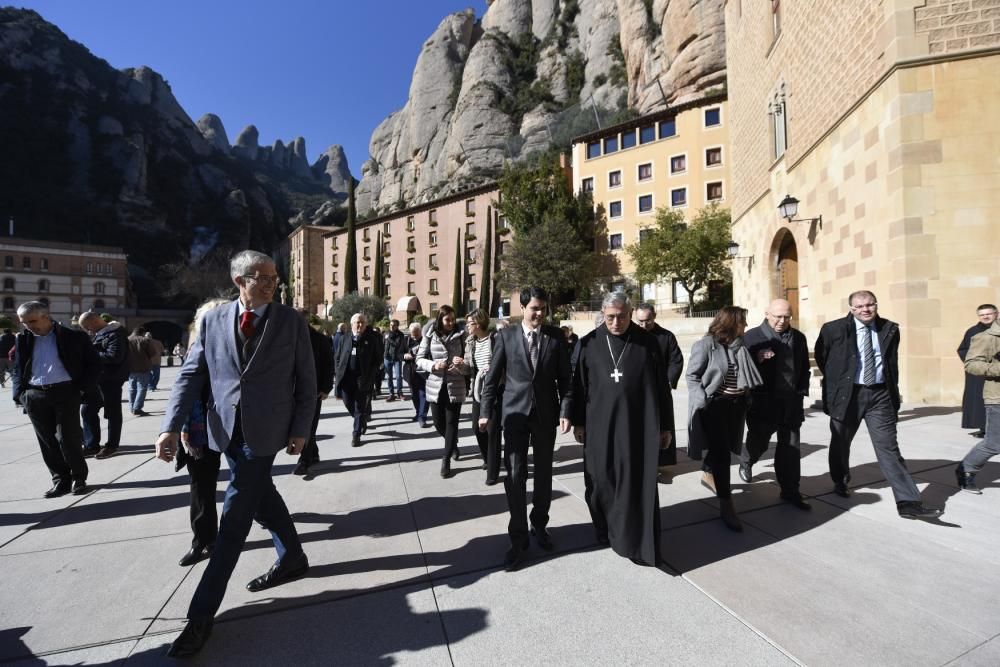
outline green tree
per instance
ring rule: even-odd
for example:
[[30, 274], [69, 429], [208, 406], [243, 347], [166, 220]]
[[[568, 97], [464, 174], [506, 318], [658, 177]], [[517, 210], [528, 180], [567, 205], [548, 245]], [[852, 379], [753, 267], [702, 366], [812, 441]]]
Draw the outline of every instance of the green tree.
[[367, 296], [354, 292], [332, 302], [329, 307], [330, 314], [329, 319], [337, 323], [342, 322], [349, 323], [354, 313], [363, 313], [366, 317], [368, 322], [372, 324], [386, 317], [386, 306], [383, 300], [376, 296]]
[[568, 176], [559, 163], [559, 156], [553, 152], [538, 157], [537, 161], [505, 165], [498, 182], [500, 198], [494, 205], [505, 218], [516, 235], [540, 224], [547, 217], [566, 219], [580, 239], [592, 241], [594, 216], [592, 197], [587, 193], [574, 194]]
[[682, 213], [664, 208], [657, 209], [654, 227], [645, 231], [640, 242], [627, 247], [626, 251], [634, 263], [636, 280], [641, 283], [655, 282], [666, 279], [677, 279], [688, 294], [689, 313], [693, 307], [695, 292], [707, 286], [709, 281], [719, 279], [730, 280], [731, 276], [727, 261], [728, 257], [727, 248], [731, 240], [730, 227], [730, 211], [716, 205], [712, 205], [699, 210], [690, 223], [686, 223]]
[[486, 234], [483, 253], [481, 260], [481, 269], [482, 273], [479, 291], [479, 299], [480, 307], [489, 311], [492, 293], [491, 286], [491, 277], [493, 263], [492, 258], [492, 252], [493, 228], [491, 211], [488, 206]]
[[385, 296], [383, 286], [384, 287], [382, 245], [382, 233], [378, 231], [376, 239], [376, 249], [374, 259], [373, 286], [372, 292], [374, 296], [384, 299]]
[[13, 329], [14, 325], [13, 321], [11, 317], [7, 315], [0, 315], [0, 330], [7, 329]]
[[464, 293], [461, 246], [463, 238], [460, 233], [457, 238], [456, 247], [455, 264], [453, 288], [452, 303], [452, 307], [455, 311], [457, 316], [461, 315], [462, 308], [464, 301]]
[[356, 231], [355, 188], [353, 178], [349, 179], [348, 194], [347, 244], [344, 267], [344, 283], [345, 293], [358, 292], [358, 286]]

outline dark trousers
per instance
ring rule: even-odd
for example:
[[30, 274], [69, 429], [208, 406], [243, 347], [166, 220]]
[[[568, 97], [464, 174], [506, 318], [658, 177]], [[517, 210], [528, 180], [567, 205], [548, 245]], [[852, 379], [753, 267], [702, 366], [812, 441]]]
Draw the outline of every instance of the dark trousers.
[[746, 409], [745, 397], [712, 396], [702, 409], [703, 426], [707, 440], [708, 452], [705, 461], [714, 478], [717, 498], [729, 498], [731, 494], [730, 473], [732, 452], [739, 450], [742, 443]]
[[437, 401], [431, 405], [432, 420], [437, 433], [444, 438], [444, 459], [448, 460], [458, 446], [458, 430], [459, 420], [462, 404], [450, 402], [447, 391], [443, 385]]
[[34, 428], [43, 459], [50, 472], [55, 484], [87, 480], [88, 468], [82, 452], [82, 435], [79, 417], [80, 409], [80, 393], [70, 382], [45, 389], [28, 389], [21, 395], [21, 401]]
[[830, 475], [835, 483], [846, 483], [850, 478], [850, 468], [849, 459], [851, 443], [862, 421], [866, 424], [875, 452], [878, 463], [892, 489], [896, 502], [920, 501], [920, 493], [906, 468], [897, 443], [897, 412], [887, 388], [883, 385], [869, 387], [855, 385], [844, 420], [830, 418], [831, 439], [829, 458]]
[[105, 445], [110, 448], [117, 448], [120, 444], [123, 420], [121, 403], [123, 382], [112, 382], [98, 384], [100, 401], [88, 401], [83, 404], [80, 411], [83, 423], [83, 444], [86, 449], [97, 449], [101, 447], [101, 433], [100, 410], [103, 405], [105, 418], [108, 422], [108, 431]]
[[750, 414], [747, 418], [747, 429], [746, 442], [740, 456], [741, 463], [755, 465], [768, 448], [770, 438], [777, 432], [777, 442], [774, 459], [774, 466], [776, 477], [782, 492], [786, 494], [795, 495], [799, 494], [800, 470], [800, 428], [780, 425], [772, 421]]
[[489, 420], [487, 432], [479, 431], [478, 422], [481, 416], [481, 405], [478, 401], [472, 400], [472, 425], [482, 458], [487, 467], [487, 480], [498, 480], [501, 460], [500, 426], [498, 410], [494, 409], [494, 414], [488, 416]]
[[422, 422], [426, 421], [428, 406], [426, 394], [426, 379], [418, 375], [414, 372], [412, 376], [412, 380], [409, 384], [411, 394], [411, 398], [415, 411], [415, 416], [418, 421]]
[[273, 484], [271, 469], [276, 455], [255, 456], [243, 440], [238, 430], [225, 453], [231, 472], [230, 482], [225, 495], [219, 529], [214, 549], [192, 599], [187, 613], [188, 619], [206, 619], [214, 617], [223, 599], [229, 580], [236, 565], [254, 520], [270, 531], [277, 553], [277, 562], [281, 562], [286, 556], [297, 557], [302, 553], [301, 543], [285, 503]]
[[[533, 412], [526, 420], [517, 425], [506, 424], [503, 431], [504, 445], [504, 461], [507, 475], [504, 484], [510, 517], [508, 528], [512, 546], [527, 548], [529, 532], [528, 522], [539, 528], [545, 528], [548, 522], [552, 495], [552, 469], [556, 430], [554, 426], [546, 426], [539, 423]], [[530, 517], [528, 516], [526, 487], [528, 474], [528, 447], [532, 449], [534, 469], [534, 487]]]
[[343, 402], [349, 414], [353, 417], [354, 421], [352, 434], [358, 438], [364, 429], [370, 408], [370, 395], [360, 391], [354, 383], [345, 381], [342, 385], [341, 396]]
[[197, 459], [187, 455], [186, 463], [190, 477], [190, 520], [193, 536], [192, 545], [194, 549], [214, 544], [218, 533], [218, 516], [216, 506], [216, 494], [218, 477], [221, 465], [221, 454], [205, 447], [201, 458]]
[[299, 462], [303, 462], [309, 465], [319, 462], [320, 458], [316, 436], [323, 400], [317, 399], [316, 407], [312, 423], [309, 437], [299, 457]]

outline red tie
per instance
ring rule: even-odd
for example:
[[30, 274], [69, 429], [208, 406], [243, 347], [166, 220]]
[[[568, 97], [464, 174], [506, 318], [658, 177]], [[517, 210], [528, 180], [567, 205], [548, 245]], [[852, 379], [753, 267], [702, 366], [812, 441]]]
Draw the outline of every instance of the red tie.
[[247, 340], [252, 338], [254, 334], [255, 328], [254, 322], [257, 316], [253, 311], [246, 310], [242, 313], [239, 326], [241, 332]]

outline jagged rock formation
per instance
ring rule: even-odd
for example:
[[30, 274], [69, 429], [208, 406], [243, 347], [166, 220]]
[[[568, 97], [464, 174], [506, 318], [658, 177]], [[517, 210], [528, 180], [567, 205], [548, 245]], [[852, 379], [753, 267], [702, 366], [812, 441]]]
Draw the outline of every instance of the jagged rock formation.
[[382, 212], [421, 202], [496, 178], [505, 159], [518, 159], [553, 145], [566, 145], [571, 136], [589, 131], [595, 105], [608, 123], [622, 110], [646, 113], [668, 104], [690, 100], [725, 82], [723, 0], [488, 0], [487, 11], [479, 22], [471, 9], [446, 17], [424, 45], [416, 63], [406, 106], [386, 118], [373, 132], [357, 195], [359, 213]]
[[207, 113], [195, 124], [177, 102], [164, 78], [146, 66], [117, 71], [32, 11], [0, 7], [0, 173], [0, 214], [14, 216], [34, 237], [120, 246], [128, 252], [135, 288], [143, 305], [192, 305], [167, 299], [161, 290], [171, 276], [159, 276], [160, 268], [209, 259], [221, 262], [233, 250], [250, 246], [267, 251], [278, 246], [292, 228], [288, 221], [305, 210], [310, 218], [330, 219], [340, 198], [308, 165], [304, 140], [294, 139], [284, 153], [258, 149], [256, 128], [246, 128], [231, 148], [220, 118]]
[[332, 145], [323, 153], [312, 167], [313, 176], [322, 182], [332, 191], [338, 193], [347, 193], [349, 181], [352, 177], [348, 167], [347, 157], [342, 146], [338, 145]]

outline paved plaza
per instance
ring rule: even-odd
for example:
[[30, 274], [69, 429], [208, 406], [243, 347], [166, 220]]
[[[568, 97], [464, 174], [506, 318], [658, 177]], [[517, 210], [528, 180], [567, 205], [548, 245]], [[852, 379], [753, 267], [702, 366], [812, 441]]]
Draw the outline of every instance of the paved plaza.
[[[532, 546], [531, 559], [518, 573], [503, 572], [507, 517], [502, 485], [485, 487], [465, 406], [461, 443], [464, 456], [451, 480], [439, 478], [441, 438], [411, 422], [411, 403], [375, 401], [374, 427], [361, 448], [350, 448], [349, 420], [340, 401], [327, 400], [319, 427], [322, 462], [308, 479], [292, 476], [295, 458], [279, 453], [274, 478], [293, 514], [312, 566], [306, 578], [254, 595], [243, 586], [270, 566], [274, 554], [267, 532], [255, 526], [236, 570], [211, 639], [192, 664], [217, 665], [785, 665], [999, 665], [1000, 656], [1000, 487], [1000, 463], [990, 463], [979, 476], [982, 497], [958, 491], [952, 468], [976, 441], [960, 429], [957, 409], [904, 405], [899, 440], [927, 504], [946, 508], [942, 519], [931, 523], [899, 519], [863, 427], [853, 445], [853, 497], [835, 497], [827, 472], [828, 421], [821, 412], [810, 412], [803, 428], [803, 490], [814, 507], [809, 514], [780, 503], [769, 456], [756, 467], [753, 485], [742, 484], [733, 465], [734, 497], [746, 530], [733, 534], [719, 521], [715, 499], [699, 483], [700, 471], [683, 453], [673, 483], [661, 485], [663, 569], [639, 567], [596, 544], [583, 496], [582, 449], [568, 436], [559, 436], [550, 527], [557, 549], [549, 555]], [[204, 562], [186, 570], [176, 564], [190, 544], [187, 477], [151, 455], [175, 369], [164, 369], [162, 385], [146, 404], [153, 417], [126, 417], [122, 448], [113, 459], [89, 462], [91, 494], [42, 500], [50, 484], [28, 419], [10, 402], [10, 386], [0, 392], [0, 662], [28, 665], [169, 665], [163, 651], [177, 635]], [[686, 394], [675, 395], [680, 445], [685, 446]]]

